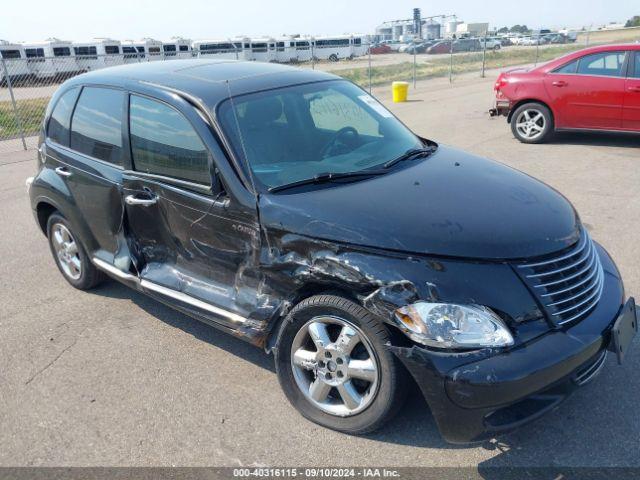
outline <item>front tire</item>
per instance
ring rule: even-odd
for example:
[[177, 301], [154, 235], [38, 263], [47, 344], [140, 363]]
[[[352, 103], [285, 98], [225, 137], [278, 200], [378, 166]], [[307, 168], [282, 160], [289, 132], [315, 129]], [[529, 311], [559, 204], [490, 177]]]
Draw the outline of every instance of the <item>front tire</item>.
[[366, 310], [353, 302], [341, 297], [330, 295], [319, 295], [304, 300], [291, 311], [285, 320], [276, 351], [276, 368], [280, 384], [289, 401], [304, 417], [325, 427], [351, 434], [362, 434], [378, 429], [398, 411], [406, 395], [406, 371], [385, 345], [390, 340], [386, 328]]
[[542, 143], [549, 140], [553, 134], [554, 130], [554, 120], [551, 112], [546, 106], [536, 102], [530, 102], [522, 105], [516, 109], [511, 118], [511, 129], [513, 134], [520, 142], [532, 144]]
[[96, 286], [104, 280], [104, 275], [93, 264], [88, 257], [84, 248], [67, 219], [55, 211], [48, 219], [47, 224], [47, 235], [51, 251], [58, 268], [67, 282], [77, 289], [83, 290], [87, 290]]

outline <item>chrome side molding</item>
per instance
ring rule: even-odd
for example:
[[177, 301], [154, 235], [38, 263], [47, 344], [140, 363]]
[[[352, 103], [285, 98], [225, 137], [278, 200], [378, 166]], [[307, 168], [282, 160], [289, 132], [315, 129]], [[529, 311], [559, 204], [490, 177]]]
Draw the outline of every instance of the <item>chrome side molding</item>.
[[100, 269], [112, 275], [117, 278], [128, 281], [134, 282], [142, 288], [155, 292], [200, 309], [230, 320], [235, 323], [245, 323], [248, 319], [242, 316], [210, 304], [186, 294], [144, 279], [141, 280], [137, 277], [121, 270], [109, 263], [94, 256], [91, 261]]
[[92, 257], [92, 261], [96, 267], [120, 279], [134, 282], [139, 283], [138, 277], [123, 271], [117, 268], [111, 264], [107, 262], [96, 257]]
[[244, 323], [248, 319], [242, 316], [215, 306], [181, 292], [169, 288], [144, 279], [140, 280], [140, 285], [143, 289], [147, 289], [174, 299], [179, 301], [228, 319], [236, 323]]

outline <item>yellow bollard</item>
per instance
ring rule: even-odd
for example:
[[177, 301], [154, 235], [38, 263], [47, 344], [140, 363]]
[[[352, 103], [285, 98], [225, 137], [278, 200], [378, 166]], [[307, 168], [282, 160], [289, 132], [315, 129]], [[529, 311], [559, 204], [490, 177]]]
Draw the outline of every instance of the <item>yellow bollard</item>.
[[404, 81], [394, 81], [392, 84], [392, 94], [394, 103], [403, 102], [407, 102], [409, 83]]

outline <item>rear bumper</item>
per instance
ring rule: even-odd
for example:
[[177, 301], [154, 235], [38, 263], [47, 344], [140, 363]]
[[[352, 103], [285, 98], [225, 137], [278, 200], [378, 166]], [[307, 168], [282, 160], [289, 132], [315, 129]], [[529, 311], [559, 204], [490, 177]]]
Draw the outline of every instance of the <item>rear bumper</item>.
[[497, 99], [494, 103], [493, 107], [489, 109], [490, 116], [507, 116], [511, 110], [511, 101], [502, 99]]
[[611, 259], [601, 249], [601, 259], [605, 273], [605, 282], [602, 295], [598, 305], [587, 318], [568, 328], [553, 330], [533, 341], [508, 351], [476, 353], [444, 353], [420, 347], [390, 347], [408, 369], [420, 387], [444, 439], [452, 443], [466, 443], [483, 440], [522, 425], [539, 417], [557, 405], [579, 387], [594, 378], [604, 365], [611, 338], [611, 330], [623, 307], [624, 290], [621, 279]]

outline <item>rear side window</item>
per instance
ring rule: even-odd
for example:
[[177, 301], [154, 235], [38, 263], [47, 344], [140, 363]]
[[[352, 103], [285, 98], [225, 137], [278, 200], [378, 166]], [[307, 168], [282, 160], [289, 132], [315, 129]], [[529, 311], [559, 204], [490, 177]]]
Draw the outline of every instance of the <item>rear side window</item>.
[[636, 51], [634, 54], [635, 58], [634, 59], [634, 67], [632, 71], [631, 72], [630, 76], [636, 78], [640, 78], [640, 51]]
[[211, 185], [211, 178], [209, 169], [208, 154], [205, 146], [191, 125], [182, 114], [167, 105], [160, 102], [133, 95], [130, 99], [130, 136], [134, 169], [138, 171], [170, 177], [205, 185]]
[[79, 152], [113, 164], [122, 165], [122, 122], [124, 95], [123, 91], [107, 88], [85, 87], [82, 91], [74, 112], [71, 125], [71, 138], [70, 147]]
[[47, 136], [53, 141], [64, 146], [69, 146], [69, 129], [71, 121], [71, 115], [73, 111], [73, 107], [78, 96], [79, 88], [73, 88], [66, 92], [60, 97], [55, 106], [51, 115], [48, 125]]
[[579, 61], [577, 71], [578, 74], [588, 75], [611, 76], [621, 76], [622, 67], [624, 62], [625, 56], [625, 52], [603, 52], [582, 57]]

